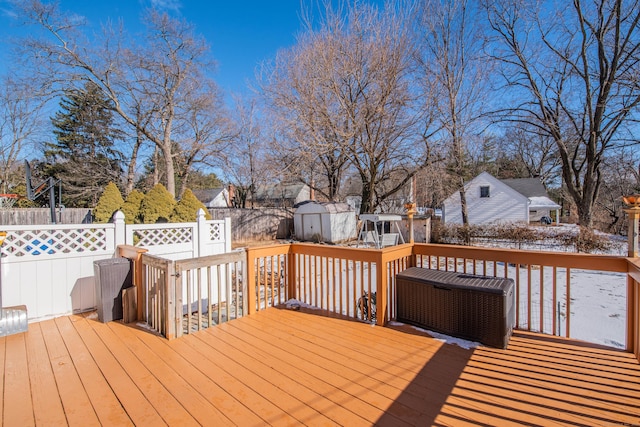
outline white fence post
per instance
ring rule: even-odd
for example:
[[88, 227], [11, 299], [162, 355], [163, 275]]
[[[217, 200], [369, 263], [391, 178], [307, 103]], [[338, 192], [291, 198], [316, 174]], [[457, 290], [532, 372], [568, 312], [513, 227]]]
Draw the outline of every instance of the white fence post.
[[122, 245], [127, 243], [126, 240], [126, 231], [125, 216], [122, 211], [118, 211], [114, 214], [115, 236], [114, 254], [117, 249], [118, 245]]
[[225, 253], [227, 253], [231, 252], [232, 246], [231, 222], [231, 217], [225, 217], [224, 220], [224, 233], [225, 249]]
[[194, 251], [197, 251], [194, 254], [194, 258], [208, 255], [210, 254], [206, 252], [207, 246], [205, 245], [209, 242], [210, 238], [208, 235], [209, 230], [206, 221], [206, 215], [203, 209], [201, 207], [197, 212], [197, 216], [196, 220], [197, 224], [194, 238], [196, 241], [194, 247]]

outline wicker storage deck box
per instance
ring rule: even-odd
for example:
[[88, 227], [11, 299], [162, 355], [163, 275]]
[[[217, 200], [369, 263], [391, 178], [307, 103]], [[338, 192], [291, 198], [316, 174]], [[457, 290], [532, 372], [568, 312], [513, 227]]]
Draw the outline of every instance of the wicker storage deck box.
[[396, 275], [397, 293], [397, 320], [431, 330], [453, 336], [480, 342], [486, 345], [506, 349], [515, 324], [515, 302], [514, 283], [512, 279], [498, 278], [412, 267]]

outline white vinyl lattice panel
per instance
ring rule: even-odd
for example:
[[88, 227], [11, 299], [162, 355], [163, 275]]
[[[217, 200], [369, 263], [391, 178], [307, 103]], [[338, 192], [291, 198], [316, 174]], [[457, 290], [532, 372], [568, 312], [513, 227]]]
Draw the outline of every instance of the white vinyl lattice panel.
[[58, 254], [69, 254], [104, 251], [109, 249], [107, 239], [108, 230], [104, 228], [81, 228], [79, 229], [19, 230], [13, 230], [9, 231], [2, 247], [2, 252], [5, 256], [16, 257], [47, 254], [51, 255]]
[[224, 241], [225, 236], [224, 235], [224, 223], [217, 222], [219, 223], [210, 223], [209, 226], [209, 233], [210, 241], [215, 242]]
[[147, 247], [165, 245], [191, 243], [193, 240], [193, 227], [178, 227], [174, 228], [150, 229], [139, 229], [134, 231], [134, 237], [135, 245], [139, 247]]

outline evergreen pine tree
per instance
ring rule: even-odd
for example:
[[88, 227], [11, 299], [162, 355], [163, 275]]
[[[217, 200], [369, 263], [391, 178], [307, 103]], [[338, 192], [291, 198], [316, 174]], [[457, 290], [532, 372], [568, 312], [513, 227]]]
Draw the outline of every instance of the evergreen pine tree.
[[145, 223], [155, 223], [159, 221], [164, 221], [168, 222], [170, 218], [176, 203], [173, 197], [162, 184], [157, 184], [147, 193], [142, 201], [140, 209], [140, 216], [144, 224]]
[[60, 104], [60, 110], [51, 119], [57, 141], [46, 144], [45, 155], [48, 176], [53, 176], [62, 181], [63, 194], [63, 204], [69, 207], [93, 207], [97, 201], [98, 196], [109, 182], [119, 182], [122, 174], [120, 163], [122, 156], [114, 147], [114, 143], [121, 137], [121, 133], [114, 125], [112, 105], [95, 84], [88, 82], [83, 89], [68, 89]]
[[191, 190], [187, 189], [184, 193], [182, 198], [176, 205], [170, 219], [171, 223], [182, 222], [194, 222], [197, 218], [197, 213], [200, 208], [204, 210], [206, 219], [211, 219], [211, 216], [207, 209], [202, 202], [195, 197]]
[[141, 204], [144, 198], [145, 197], [143, 193], [137, 190], [133, 190], [127, 197], [122, 207], [122, 211], [125, 216], [125, 222], [128, 224], [140, 223], [140, 212]]
[[105, 189], [98, 201], [93, 211], [94, 221], [98, 223], [106, 223], [110, 221], [115, 212], [122, 208], [124, 201], [120, 192], [116, 185], [111, 182], [105, 187]]

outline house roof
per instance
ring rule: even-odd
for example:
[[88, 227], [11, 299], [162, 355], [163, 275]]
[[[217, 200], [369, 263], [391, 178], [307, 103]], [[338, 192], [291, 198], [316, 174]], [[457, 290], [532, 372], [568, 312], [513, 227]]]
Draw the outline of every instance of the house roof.
[[207, 203], [213, 200], [225, 190], [224, 188], [214, 188], [212, 189], [202, 189], [192, 190], [192, 192], [196, 197], [199, 200], [204, 203]]
[[305, 201], [295, 204], [294, 208], [300, 209], [296, 212], [302, 212], [307, 213], [307, 212], [323, 210], [328, 213], [335, 213], [352, 212], [353, 210], [351, 206], [346, 203], [338, 202], [319, 202], [311, 200], [305, 200]]
[[281, 184], [262, 186], [258, 187], [255, 194], [255, 200], [276, 199], [295, 199], [306, 186], [305, 184], [299, 183], [294, 184]]
[[529, 198], [536, 197], [548, 197], [546, 190], [544, 186], [541, 181], [537, 178], [523, 178], [519, 179], [501, 179], [500, 181], [507, 185], [521, 194]]
[[536, 197], [529, 197], [529, 209], [559, 209], [562, 207], [545, 196], [538, 196]]

